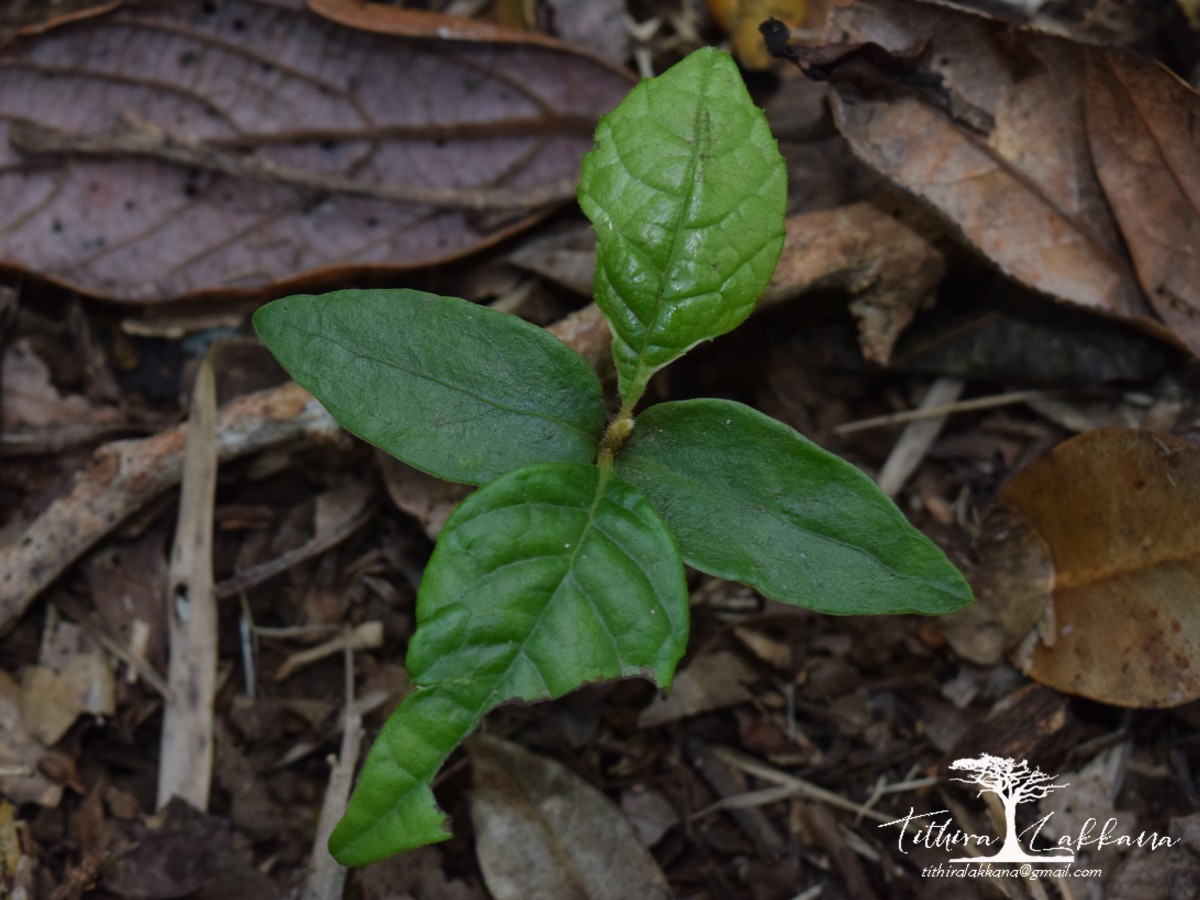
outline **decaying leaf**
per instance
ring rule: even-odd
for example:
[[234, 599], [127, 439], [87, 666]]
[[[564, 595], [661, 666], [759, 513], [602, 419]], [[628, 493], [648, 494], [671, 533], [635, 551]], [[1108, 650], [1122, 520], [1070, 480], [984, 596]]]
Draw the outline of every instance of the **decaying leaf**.
[[631, 31], [627, 24], [625, 3], [621, 0], [549, 0], [548, 5], [552, 12], [555, 31], [565, 41], [573, 45], [587, 48], [601, 57], [617, 64], [623, 64], [630, 54], [632, 39]]
[[48, 807], [57, 807], [62, 797], [62, 786], [51, 780], [39, 770], [40, 764], [45, 757], [54, 755], [32, 738], [23, 723], [19, 698], [20, 692], [17, 684], [6, 672], [0, 671], [0, 770], [0, 795], [16, 803], [35, 803]]
[[86, 422], [97, 423], [113, 423], [121, 420], [121, 413], [116, 408], [95, 406], [79, 394], [62, 395], [52, 382], [50, 366], [36, 354], [28, 338], [15, 341], [0, 358], [0, 383], [3, 387], [1, 424], [6, 430], [26, 426], [36, 427]]
[[1192, 88], [1162, 67], [1113, 53], [1090, 52], [1084, 55], [1084, 107], [1089, 145], [1098, 176], [1134, 264], [1140, 282], [1156, 313], [1194, 353], [1200, 346], [1200, 152], [1197, 148], [1196, 119], [1200, 112], [1200, 99]]
[[936, 208], [980, 251], [1016, 281], [1068, 302], [1131, 322], [1200, 353], [1200, 146], [1189, 131], [1200, 112], [1200, 96], [1162, 67], [1128, 55], [1030, 31], [946, 6], [893, 0], [863, 0], [833, 13], [829, 33], [835, 40], [858, 42], [787, 51], [816, 75], [832, 80], [834, 113], [840, 128], [862, 160]]
[[116, 708], [112, 666], [107, 656], [86, 634], [80, 627], [68, 622], [58, 622], [51, 637], [44, 641], [39, 664], [24, 669], [21, 675], [20, 703], [23, 726], [45, 746], [52, 746], [64, 735], [80, 714], [89, 713], [99, 716], [113, 715]]
[[[220, 3], [136, 5], [0, 49], [0, 260], [89, 293], [127, 301], [152, 302], [203, 292], [253, 291], [320, 271], [328, 278], [367, 268], [399, 269], [462, 256], [528, 223], [550, 203], [570, 199], [596, 119], [623, 97], [631, 81], [619, 70], [546, 39], [465, 40], [444, 22], [421, 40], [360, 31], [307, 12], [301, 0], [230, 0]], [[381, 20], [360, 4], [358, 26]]]
[[669, 695], [657, 698], [641, 712], [638, 718], [638, 726], [645, 728], [654, 727], [697, 714], [738, 704], [752, 699], [752, 695], [745, 685], [755, 680], [758, 675], [738, 657], [727, 650], [699, 655], [689, 663], [688, 667], [677, 674], [675, 682]]
[[469, 743], [474, 782], [471, 800], [472, 819], [476, 828], [478, 858], [490, 893], [497, 900], [528, 900], [532, 898], [572, 898], [576, 900], [621, 900], [632, 897], [663, 900], [672, 896], [664, 875], [613, 802], [560, 764], [533, 754], [519, 746], [487, 735], [479, 735]]
[[999, 507], [989, 513], [975, 542], [982, 563], [969, 572], [969, 580], [978, 602], [941, 620], [940, 625], [943, 633], [958, 655], [980, 665], [991, 666], [1001, 663], [1005, 654], [1035, 627], [1051, 602], [1055, 568], [1044, 540], [1023, 516], [1004, 507]]
[[416, 519], [429, 537], [435, 541], [446, 520], [470, 490], [469, 486], [443, 481], [418, 470], [379, 450], [376, 455], [384, 480], [384, 485], [389, 497], [398, 509]]
[[[1021, 662], [1031, 677], [1058, 690], [1126, 707], [1171, 707], [1200, 697], [1200, 516], [1200, 447], [1165, 433], [1108, 428], [1071, 438], [1020, 472], [998, 499], [1011, 533], [1029, 534], [1029, 540], [981, 546], [986, 571], [990, 566], [994, 582], [987, 586], [976, 579], [982, 606], [991, 608], [994, 629], [1007, 629], [995, 640], [1010, 644], [1020, 629], [1038, 623], [1031, 650]], [[1043, 544], [1053, 574], [1047, 579], [1035, 547]], [[1014, 547], [1029, 551], [1024, 571], [1012, 554]], [[961, 629], [948, 635], [958, 648], [968, 650]]]

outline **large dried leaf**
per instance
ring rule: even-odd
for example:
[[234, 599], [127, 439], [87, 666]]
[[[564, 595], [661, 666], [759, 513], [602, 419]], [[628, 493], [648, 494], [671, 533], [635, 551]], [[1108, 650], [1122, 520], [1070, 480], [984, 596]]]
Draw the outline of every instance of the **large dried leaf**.
[[838, 125], [863, 160], [937, 208], [978, 249], [1015, 280], [1066, 301], [1137, 323], [1200, 352], [1200, 158], [1200, 150], [1188, 128], [1200, 113], [1200, 97], [1162, 67], [1111, 51], [1032, 32], [947, 7], [896, 0], [864, 0], [835, 13], [830, 29], [837, 39], [871, 43], [823, 48], [819, 66], [834, 82]]
[[136, 301], [164, 300], [200, 292], [263, 289], [325, 269], [402, 268], [462, 256], [526, 224], [547, 201], [569, 199], [596, 120], [626, 93], [630, 81], [619, 71], [544, 40], [487, 42], [434, 38], [410, 39], [349, 28], [306, 11], [301, 0], [228, 0], [224, 2], [138, 5], [0, 49], [0, 260], [97, 295]]
[[491, 895], [498, 900], [563, 900], [626, 900], [632, 898], [663, 900], [671, 896], [665, 877], [652, 856], [638, 840], [635, 831], [613, 802], [560, 764], [535, 755], [514, 744], [482, 734], [473, 740], [470, 749], [474, 782], [471, 803], [480, 866]]
[[1200, 157], [1195, 130], [1200, 104], [1196, 91], [1164, 69], [1111, 53], [1089, 52], [1085, 57], [1084, 81], [1087, 130], [1096, 171], [1133, 260], [1140, 281], [1159, 317], [1195, 352], [1200, 346]]
[[[1177, 437], [1146, 431], [1111, 429], [1090, 432], [1065, 442], [1020, 472], [999, 497], [1008, 532], [1036, 533], [1037, 541], [1024, 543], [1030, 563], [1022, 574], [1000, 542], [982, 547], [984, 567], [1004, 590], [979, 590], [984, 604], [993, 604], [997, 619], [1017, 620], [1042, 615], [1038, 638], [1024, 664], [1031, 677], [1058, 690], [1128, 707], [1174, 706], [1200, 697], [1200, 497], [1200, 448]], [[1039, 561], [1046, 553], [1050, 562], [1050, 579]], [[1039, 595], [1044, 599], [1038, 611], [1030, 603]]]

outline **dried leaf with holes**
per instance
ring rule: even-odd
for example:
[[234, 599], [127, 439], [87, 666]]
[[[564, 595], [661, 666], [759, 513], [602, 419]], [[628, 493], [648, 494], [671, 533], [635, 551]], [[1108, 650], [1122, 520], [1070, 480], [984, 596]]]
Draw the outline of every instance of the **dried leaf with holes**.
[[395, 36], [385, 7], [357, 5], [352, 27], [312, 14], [300, 0], [226, 0], [220, 3], [137, 4], [0, 50], [0, 261], [91, 294], [136, 302], [164, 301], [204, 292], [256, 292], [317, 273], [329, 280], [367, 269], [397, 270], [461, 257], [529, 224], [556, 202], [570, 199], [597, 117], [614, 106], [630, 87], [626, 73], [548, 39], [459, 33], [452, 18], [421, 39]]

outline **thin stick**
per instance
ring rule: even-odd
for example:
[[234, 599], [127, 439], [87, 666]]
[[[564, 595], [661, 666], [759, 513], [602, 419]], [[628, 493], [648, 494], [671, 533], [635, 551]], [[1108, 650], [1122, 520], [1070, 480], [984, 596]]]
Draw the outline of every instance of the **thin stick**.
[[[911, 475], [916, 471], [944, 426], [946, 419], [945, 415], [908, 423], [880, 472], [877, 481], [881, 490], [889, 497], [895, 497]], [[954, 402], [964, 388], [964, 383], [958, 379], [940, 376], [929, 388], [921, 402], [921, 408], [926, 409]]]
[[897, 425], [964, 412], [976, 411], [1020, 403], [1055, 395], [1059, 391], [1035, 390], [1022, 390], [919, 408], [878, 416], [842, 424], [832, 429], [835, 434], [844, 435], [872, 429]]
[[284, 662], [275, 674], [275, 682], [281, 682], [301, 668], [340, 651], [349, 650], [375, 649], [382, 646], [384, 635], [382, 622], [368, 620], [352, 629], [346, 628], [335, 638], [322, 644], [291, 655]]
[[729, 748], [723, 747], [715, 747], [713, 752], [724, 761], [747, 773], [768, 781], [793, 788], [795, 794], [852, 812], [860, 813], [864, 816], [885, 824], [892, 821], [892, 817], [870, 810], [863, 810], [860, 804], [804, 780], [797, 778]]
[[347, 804], [360, 750], [362, 734], [361, 719], [354, 698], [353, 643], [348, 628], [343, 639], [345, 667], [344, 727], [339, 756], [333, 763], [319, 818], [310, 861], [310, 867], [302, 895], [302, 900], [335, 900], [343, 895], [346, 870], [332, 858], [327, 848], [328, 839]]
[[192, 398], [177, 527], [169, 571], [168, 616], [170, 649], [168, 684], [171, 694], [165, 704], [161, 744], [157, 804], [160, 809], [177, 795], [199, 811], [206, 811], [211, 781], [213, 745], [213, 701], [216, 683], [218, 615], [213, 587], [212, 552], [217, 465], [217, 408], [212, 356], [207, 356], [199, 366]]

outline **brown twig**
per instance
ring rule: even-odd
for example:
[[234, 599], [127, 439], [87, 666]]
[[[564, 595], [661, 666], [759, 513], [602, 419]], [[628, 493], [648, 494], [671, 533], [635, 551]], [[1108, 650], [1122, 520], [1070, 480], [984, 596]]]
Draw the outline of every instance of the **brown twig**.
[[317, 646], [290, 655], [281, 665], [275, 675], [275, 682], [281, 682], [302, 668], [340, 651], [374, 649], [381, 647], [384, 642], [384, 632], [382, 623], [378, 621], [368, 621], [352, 628], [343, 628], [337, 636]]

